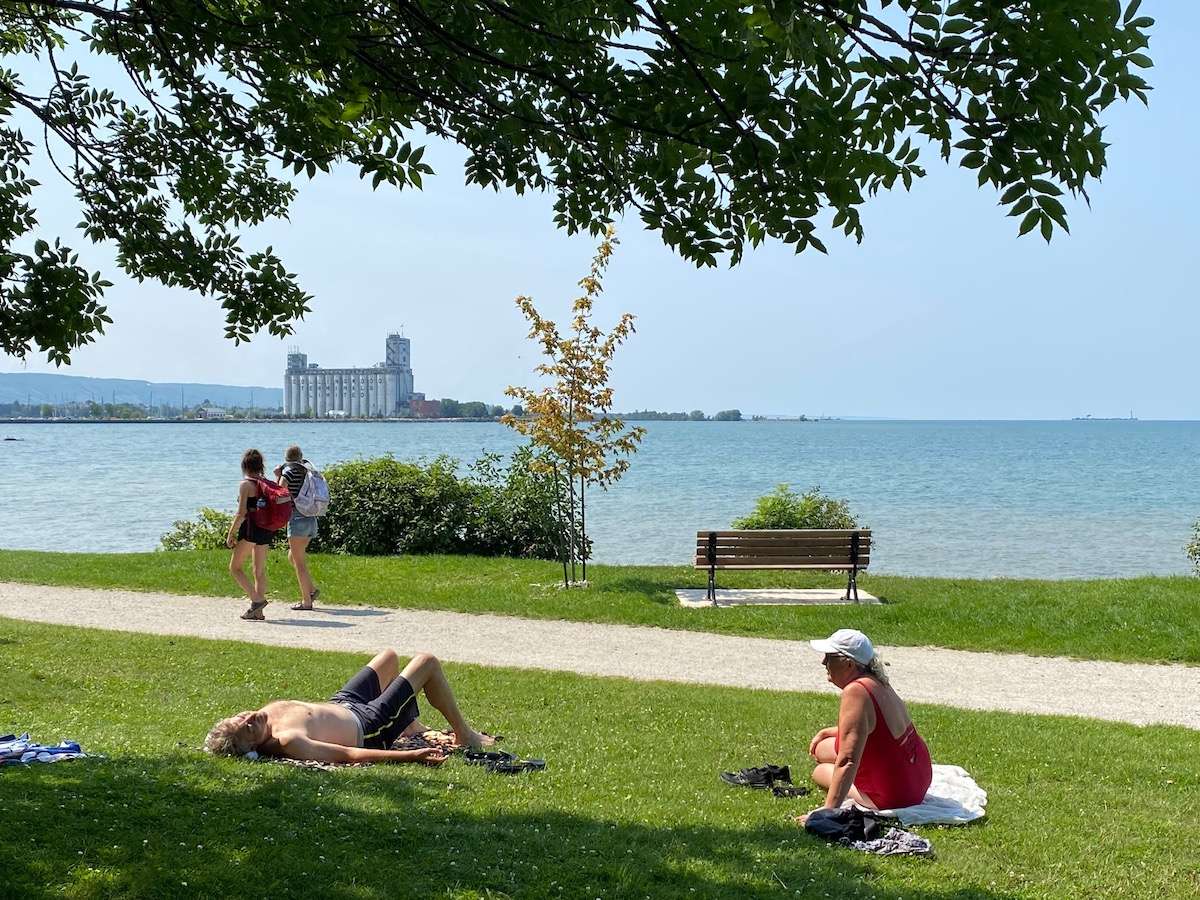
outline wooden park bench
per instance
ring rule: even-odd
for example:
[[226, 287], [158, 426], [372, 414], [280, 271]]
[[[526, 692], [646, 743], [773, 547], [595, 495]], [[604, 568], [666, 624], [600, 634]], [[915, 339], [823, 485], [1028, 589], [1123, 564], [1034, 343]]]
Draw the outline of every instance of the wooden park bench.
[[716, 604], [716, 586], [715, 573], [717, 569], [786, 569], [848, 571], [848, 582], [844, 600], [858, 602], [857, 573], [869, 565], [871, 538], [870, 530], [789, 529], [785, 530], [698, 531], [694, 568], [708, 568], [708, 584], [707, 599]]

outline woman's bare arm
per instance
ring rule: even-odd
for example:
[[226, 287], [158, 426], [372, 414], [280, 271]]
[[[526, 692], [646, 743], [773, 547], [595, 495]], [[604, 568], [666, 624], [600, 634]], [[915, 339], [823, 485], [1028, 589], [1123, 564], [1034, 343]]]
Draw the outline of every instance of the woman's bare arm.
[[869, 736], [876, 725], [874, 713], [866, 689], [859, 685], [851, 684], [843, 692], [839, 713], [839, 750], [834, 765], [834, 771], [824, 807], [831, 809], [839, 808], [849, 794]]
[[240, 483], [237, 503], [235, 513], [226, 537], [226, 545], [230, 547], [234, 546], [239, 529], [246, 516], [246, 502], [254, 489], [248, 481], [244, 480]]

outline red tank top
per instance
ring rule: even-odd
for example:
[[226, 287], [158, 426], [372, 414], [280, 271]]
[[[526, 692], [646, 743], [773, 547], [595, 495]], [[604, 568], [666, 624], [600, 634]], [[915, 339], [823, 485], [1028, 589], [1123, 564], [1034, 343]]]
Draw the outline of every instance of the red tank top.
[[[911, 722], [899, 738], [893, 736], [872, 689], [868, 677], [855, 680], [862, 685], [870, 697], [876, 713], [876, 726], [867, 739], [853, 784], [881, 809], [894, 809], [921, 803], [930, 785], [932, 776], [930, 756], [927, 747]], [[840, 733], [835, 740], [835, 751], [840, 745]]]

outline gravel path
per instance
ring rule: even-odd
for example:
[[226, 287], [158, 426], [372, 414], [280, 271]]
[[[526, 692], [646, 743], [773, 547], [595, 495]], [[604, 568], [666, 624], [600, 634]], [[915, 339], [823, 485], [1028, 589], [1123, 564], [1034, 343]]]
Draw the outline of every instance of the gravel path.
[[[49, 623], [166, 635], [182, 635], [314, 649], [371, 652], [389, 645], [405, 656], [424, 649], [448, 661], [573, 672], [585, 674], [790, 691], [831, 692], [818, 658], [803, 643], [650, 628], [432, 611], [326, 606], [313, 613], [293, 612], [279, 602], [267, 607], [267, 622], [245, 622], [236, 617], [246, 606], [241, 600], [0, 583], [0, 616]], [[912, 647], [881, 647], [895, 685], [905, 699], [970, 709], [1081, 716], [1140, 724], [1174, 724], [1200, 730], [1200, 667], [1099, 662]]]

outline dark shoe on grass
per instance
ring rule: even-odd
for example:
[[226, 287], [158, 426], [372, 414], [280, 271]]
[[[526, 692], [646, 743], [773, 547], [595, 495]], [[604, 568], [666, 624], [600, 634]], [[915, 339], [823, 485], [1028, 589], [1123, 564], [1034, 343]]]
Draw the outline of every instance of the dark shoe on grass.
[[487, 764], [487, 771], [496, 774], [518, 774], [526, 772], [539, 771], [546, 769], [546, 760], [538, 759], [514, 759], [510, 761], [500, 761]]
[[506, 751], [494, 751], [467, 749], [464, 752], [464, 759], [467, 764], [489, 766], [501, 763], [509, 764], [517, 761], [517, 757], [513, 754]]
[[776, 782], [791, 783], [790, 771], [787, 766], [777, 766], [770, 763], [761, 767], [748, 768], [735, 772], [725, 772], [719, 773], [720, 779], [726, 783], [735, 786], [743, 786], [758, 789], [764, 789], [770, 787]]

